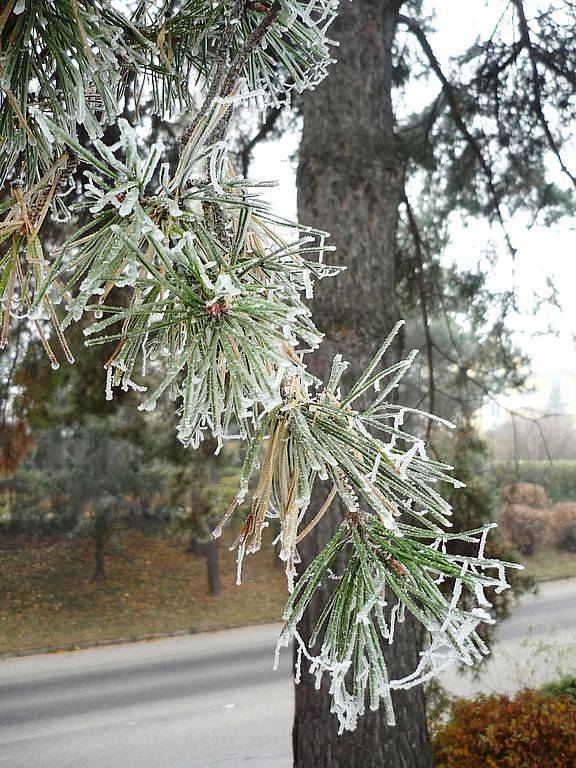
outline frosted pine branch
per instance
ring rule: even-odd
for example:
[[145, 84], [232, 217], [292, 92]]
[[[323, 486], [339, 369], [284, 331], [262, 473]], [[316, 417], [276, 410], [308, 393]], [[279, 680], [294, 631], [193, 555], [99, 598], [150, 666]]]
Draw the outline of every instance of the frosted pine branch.
[[[476, 629], [491, 619], [485, 589], [506, 589], [505, 568], [517, 566], [484, 558], [488, 528], [452, 534], [451, 509], [441, 493], [446, 484], [458, 486], [449, 466], [429, 459], [423, 439], [404, 428], [405, 417], [419, 414], [388, 399], [412, 364], [413, 355], [383, 368], [382, 360], [401, 324], [396, 326], [356, 383], [344, 394], [339, 383], [348, 364], [337, 354], [327, 383], [319, 382], [306, 369], [306, 355], [323, 340], [307, 309], [315, 278], [334, 277], [340, 271], [324, 264], [326, 233], [304, 228], [274, 213], [260, 195], [265, 187], [237, 175], [230, 160], [229, 118], [240, 100], [257, 108], [289, 102], [291, 93], [316, 86], [332, 61], [328, 29], [337, 9], [337, 0], [280, 0], [261, 2], [196, 0], [178, 5], [142, 1], [129, 19], [106, 2], [10, 0], [0, 16], [0, 181], [11, 179], [11, 196], [0, 205], [0, 291], [3, 307], [0, 347], [8, 343], [10, 324], [23, 319], [32, 322], [54, 368], [59, 365], [57, 349], [72, 363], [65, 328], [87, 315], [91, 320], [85, 331], [87, 344], [114, 343], [103, 379], [109, 400], [117, 387], [137, 390], [143, 410], [152, 410], [161, 396], [171, 397], [179, 416], [178, 436], [194, 448], [208, 435], [220, 446], [225, 438], [239, 434], [248, 444], [239, 488], [215, 536], [252, 490], [252, 504], [236, 539], [239, 579], [244, 555], [258, 551], [269, 519], [279, 519], [278, 554], [285, 563], [290, 594], [277, 649], [296, 638], [299, 669], [306, 662], [319, 681], [328, 674], [333, 706], [342, 730], [354, 728], [365, 707], [385, 706], [390, 723], [394, 721], [391, 691], [423, 682], [455, 660], [471, 665], [487, 652]], [[164, 117], [194, 110], [172, 166], [160, 141], [143, 153], [135, 127], [116, 117], [127, 78], [150, 97], [152, 113]], [[408, 611], [421, 623], [430, 639], [415, 670], [402, 680], [389, 680], [383, 646], [394, 642], [395, 627]], [[81, 208], [91, 219], [54, 253], [45, 254], [41, 227], [48, 216], [66, 217], [77, 163], [86, 166]], [[344, 513], [334, 537], [299, 576], [299, 545], [339, 497]], [[298, 634], [298, 624], [317, 588], [329, 582], [333, 588], [308, 646]], [[309, 509], [314, 483], [327, 480], [326, 500], [318, 510]], [[453, 541], [478, 545], [476, 557], [450, 553]], [[121, 139], [111, 147], [102, 140], [104, 126], [116, 123]], [[476, 606], [464, 611], [462, 592], [471, 593]], [[79, 124], [92, 140], [88, 149], [78, 139]]]

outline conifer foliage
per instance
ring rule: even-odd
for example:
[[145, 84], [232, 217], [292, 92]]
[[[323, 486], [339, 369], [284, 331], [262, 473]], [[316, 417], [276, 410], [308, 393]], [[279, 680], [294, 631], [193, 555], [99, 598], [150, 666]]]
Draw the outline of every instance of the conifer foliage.
[[[423, 438], [405, 431], [404, 416], [414, 413], [390, 398], [414, 356], [385, 367], [382, 361], [400, 322], [348, 393], [339, 384], [347, 363], [336, 355], [328, 382], [320, 382], [306, 370], [306, 357], [323, 339], [307, 308], [315, 279], [336, 279], [339, 270], [326, 265], [326, 233], [304, 229], [269, 209], [257, 184], [237, 174], [230, 159], [229, 124], [236, 103], [243, 101], [256, 109], [289, 101], [291, 92], [311, 88], [325, 76], [332, 59], [328, 29], [337, 11], [338, 0], [196, 0], [139, 2], [129, 18], [105, 0], [9, 0], [0, 14], [0, 177], [12, 185], [0, 212], [0, 289], [3, 305], [1, 345], [7, 345], [11, 324], [25, 317], [36, 329], [55, 368], [62, 356], [74, 362], [65, 337], [66, 327], [86, 315], [92, 320], [85, 330], [87, 344], [115, 343], [104, 374], [108, 399], [117, 387], [140, 391], [141, 409], [152, 410], [160, 397], [172, 397], [179, 415], [178, 436], [194, 448], [208, 435], [218, 444], [238, 434], [248, 445], [239, 491], [223, 519], [222, 526], [250, 491], [250, 480], [257, 474], [251, 508], [236, 540], [239, 579], [244, 555], [257, 551], [270, 517], [280, 519], [279, 556], [285, 562], [290, 594], [278, 647], [296, 637], [300, 657], [319, 677], [330, 676], [334, 710], [343, 729], [353, 729], [366, 704], [375, 709], [383, 702], [393, 723], [392, 689], [420, 683], [455, 659], [471, 664], [487, 651], [476, 631], [479, 622], [491, 622], [484, 588], [506, 589], [505, 565], [483, 556], [489, 525], [457, 536], [479, 546], [475, 557], [450, 554], [450, 507], [441, 495], [442, 484], [457, 485], [448, 467], [427, 457]], [[182, 135], [178, 162], [171, 162], [161, 142], [143, 151], [137, 126], [118, 118], [120, 101], [128, 81], [136, 94], [147, 94], [157, 115], [166, 120], [187, 110], [192, 116]], [[403, 680], [389, 680], [382, 649], [408, 610], [422, 622], [430, 639], [417, 668]], [[79, 162], [84, 169], [81, 207], [90, 220], [55, 251], [44, 253], [41, 227], [46, 218], [68, 216], [67, 194]], [[339, 495], [347, 511], [333, 539], [299, 577], [298, 545]], [[298, 637], [298, 622], [316, 588], [331, 577], [335, 585], [308, 648]], [[313, 484], [323, 479], [331, 488], [321, 509], [308, 511]], [[116, 124], [117, 143], [103, 141], [104, 127]], [[463, 610], [460, 599], [463, 589], [472, 593], [474, 608]], [[342, 574], [331, 570], [342, 552], [347, 556]], [[453, 586], [450, 600], [438, 584], [447, 581]], [[118, 287], [128, 300], [115, 304]]]

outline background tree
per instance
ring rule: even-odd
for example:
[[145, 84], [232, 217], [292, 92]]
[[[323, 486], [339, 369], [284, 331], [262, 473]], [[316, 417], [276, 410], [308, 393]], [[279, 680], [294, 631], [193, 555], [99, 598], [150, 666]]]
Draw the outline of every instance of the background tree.
[[[14, 496], [9, 525], [16, 529], [29, 532], [47, 530], [64, 534], [91, 535], [94, 543], [95, 580], [104, 584], [106, 547], [113, 527], [146, 527], [152, 519], [166, 524], [172, 510], [162, 499], [162, 478], [157, 464], [146, 449], [146, 424], [141, 415], [120, 398], [110, 408], [99, 381], [105, 350], [90, 351], [80, 356], [79, 364], [53, 372], [40, 346], [31, 342], [11, 379], [15, 391], [11, 400], [30, 439], [28, 450], [3, 483], [5, 490]], [[81, 327], [77, 326], [69, 337], [73, 349], [81, 340]]]
[[[240, 455], [235, 444], [227, 444], [217, 455], [213, 455], [217, 447], [215, 440], [207, 438], [191, 458], [174, 435], [173, 415], [166, 413], [164, 424], [158, 423], [157, 428], [149, 437], [149, 449], [153, 455], [162, 457], [168, 468], [167, 482], [169, 508], [176, 511], [173, 529], [187, 538], [187, 551], [205, 558], [208, 589], [211, 595], [220, 594], [220, 540], [212, 535], [237, 486], [239, 471]], [[167, 422], [169, 429], [164, 428]]]
[[501, 422], [490, 430], [490, 441], [494, 455], [497, 460], [511, 463], [526, 460], [551, 462], [566, 459], [574, 459], [576, 455], [576, 432], [574, 415], [567, 413], [543, 413], [533, 409], [524, 408], [507, 413]]

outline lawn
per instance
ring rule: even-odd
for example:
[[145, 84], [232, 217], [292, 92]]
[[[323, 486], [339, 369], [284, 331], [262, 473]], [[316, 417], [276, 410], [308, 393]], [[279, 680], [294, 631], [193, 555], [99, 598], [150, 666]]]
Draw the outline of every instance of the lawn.
[[546, 581], [565, 578], [576, 577], [576, 553], [557, 550], [558, 549], [548, 548], [540, 551], [531, 556], [521, 556], [517, 559], [525, 566], [526, 574], [533, 577], [535, 581]]
[[[220, 549], [222, 590], [218, 597], [208, 596], [204, 558], [187, 553], [184, 541], [134, 532], [119, 533], [107, 559], [108, 578], [105, 587], [92, 581], [93, 555], [91, 539], [63, 539], [41, 538], [35, 541], [21, 537], [4, 537], [0, 545], [0, 652], [18, 652], [48, 647], [79, 646], [100, 641], [138, 638], [160, 633], [209, 630], [280, 619], [287, 594], [283, 570], [275, 563], [268, 538], [261, 552], [245, 559], [242, 585], [237, 587], [235, 554], [229, 551], [230, 533], [224, 535]], [[536, 581], [576, 576], [576, 554], [548, 550], [520, 559]]]
[[92, 581], [93, 558], [91, 541], [76, 538], [61, 540], [45, 538], [32, 542], [21, 537], [4, 537], [0, 545], [0, 653], [91, 643], [97, 641], [139, 637], [165, 632], [210, 630], [269, 620], [279, 620], [287, 594], [283, 570], [274, 564], [271, 547], [267, 546], [258, 555], [245, 558], [242, 586], [235, 586], [236, 571], [235, 554], [228, 551], [229, 537], [224, 536], [220, 547], [222, 590], [218, 597], [210, 597], [207, 593], [204, 558], [186, 553], [183, 541], [131, 532], [118, 535], [112, 554], [107, 559], [108, 577], [105, 587]]

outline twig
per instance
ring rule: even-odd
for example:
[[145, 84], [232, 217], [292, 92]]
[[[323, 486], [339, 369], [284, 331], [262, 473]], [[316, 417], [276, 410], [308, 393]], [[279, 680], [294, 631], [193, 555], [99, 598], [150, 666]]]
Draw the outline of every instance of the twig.
[[[235, 26], [234, 22], [242, 12], [246, 4], [246, 0], [237, 0], [230, 14], [228, 25], [218, 45], [216, 56], [217, 63], [210, 87], [202, 105], [191, 125], [183, 135], [181, 142], [183, 148], [189, 140], [202, 117], [206, 114], [210, 106], [216, 97], [225, 98], [231, 94], [236, 86], [242, 68], [250, 55], [260, 42], [281, 11], [281, 5], [279, 0], [274, 2], [260, 23], [247, 38], [242, 48], [227, 67], [226, 64]], [[221, 119], [226, 125], [226, 115]]]
[[246, 0], [236, 0], [236, 1], [230, 12], [227, 26], [218, 44], [215, 54], [216, 65], [212, 77], [212, 81], [201, 106], [188, 129], [184, 133], [181, 138], [181, 148], [183, 149], [189, 141], [200, 121], [205, 115], [218, 93], [222, 80], [225, 76], [225, 72], [228, 50], [234, 31], [234, 26], [233, 22], [238, 18], [246, 3]]

